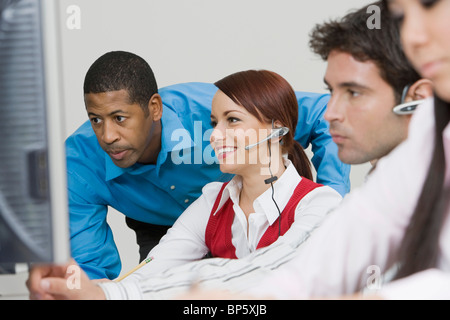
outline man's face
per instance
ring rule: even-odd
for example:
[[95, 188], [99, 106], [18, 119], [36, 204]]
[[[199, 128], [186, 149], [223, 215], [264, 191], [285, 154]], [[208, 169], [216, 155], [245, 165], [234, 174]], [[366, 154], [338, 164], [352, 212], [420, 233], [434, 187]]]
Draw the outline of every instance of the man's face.
[[127, 90], [120, 90], [108, 92], [85, 94], [85, 101], [86, 109], [94, 131], [101, 147], [111, 158], [116, 165], [122, 168], [130, 167], [137, 162], [143, 163], [147, 163], [149, 156], [149, 150], [151, 149], [153, 121], [151, 114], [146, 114], [139, 104], [130, 104]]
[[387, 154], [407, 137], [407, 133], [410, 117], [396, 115], [392, 110], [395, 105], [394, 89], [382, 79], [379, 69], [373, 61], [362, 62], [355, 60], [351, 54], [335, 50], [330, 53], [328, 60], [328, 64], [324, 80], [332, 94], [324, 117], [330, 123], [330, 133], [338, 147], [338, 156], [344, 163], [353, 164], [359, 164], [378, 159]]

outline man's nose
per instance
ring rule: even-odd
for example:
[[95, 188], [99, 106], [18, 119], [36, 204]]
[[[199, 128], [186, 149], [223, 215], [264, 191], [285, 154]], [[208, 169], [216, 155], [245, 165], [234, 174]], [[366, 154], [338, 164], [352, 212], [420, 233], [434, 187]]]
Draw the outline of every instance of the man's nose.
[[342, 121], [343, 117], [342, 109], [338, 100], [335, 96], [332, 96], [329, 101], [327, 105], [326, 111], [324, 115], [324, 119], [330, 123], [333, 121]]
[[116, 127], [112, 124], [105, 122], [103, 126], [103, 130], [102, 139], [105, 144], [111, 144], [119, 140], [120, 138], [119, 132], [118, 131]]

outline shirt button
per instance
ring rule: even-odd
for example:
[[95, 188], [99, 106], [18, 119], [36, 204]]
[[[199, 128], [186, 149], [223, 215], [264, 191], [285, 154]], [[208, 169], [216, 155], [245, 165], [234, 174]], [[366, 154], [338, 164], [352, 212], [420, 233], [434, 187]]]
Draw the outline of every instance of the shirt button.
[[188, 203], [189, 201], [189, 199], [185, 199], [185, 201], [183, 202]]
[[176, 189], [175, 188], [175, 185], [173, 185], [169, 188], [172, 190]]

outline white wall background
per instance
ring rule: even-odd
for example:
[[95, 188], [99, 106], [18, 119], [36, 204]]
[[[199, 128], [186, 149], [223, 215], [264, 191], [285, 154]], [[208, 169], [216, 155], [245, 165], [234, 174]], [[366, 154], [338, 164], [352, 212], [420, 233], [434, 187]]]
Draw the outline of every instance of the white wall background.
[[[213, 82], [231, 73], [252, 68], [273, 70], [286, 78], [296, 90], [303, 91], [324, 92], [323, 76], [327, 64], [311, 53], [308, 46], [308, 34], [315, 24], [345, 15], [348, 11], [372, 2], [365, 0], [319, 0], [311, 1], [289, 0], [98, 0], [60, 0], [61, 28], [63, 43], [63, 78], [65, 102], [66, 134], [70, 134], [87, 119], [84, 107], [82, 88], [85, 74], [89, 67], [100, 55], [113, 50], [122, 50], [134, 52], [147, 60], [153, 69], [160, 87], [176, 83], [196, 81]], [[109, 218], [123, 262], [122, 272], [126, 272], [138, 263], [138, 252], [133, 232], [125, 226], [123, 215], [112, 210]], [[353, 188], [360, 185], [369, 168], [368, 164], [352, 167], [351, 179]], [[67, 21], [72, 22], [72, 11], [66, 12], [73, 4], [80, 9], [79, 29], [67, 28]]]

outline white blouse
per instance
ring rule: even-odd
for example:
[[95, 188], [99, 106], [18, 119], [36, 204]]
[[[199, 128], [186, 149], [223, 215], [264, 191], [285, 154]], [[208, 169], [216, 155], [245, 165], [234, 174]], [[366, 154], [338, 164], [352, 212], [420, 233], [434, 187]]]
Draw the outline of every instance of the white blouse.
[[[205, 243], [205, 231], [215, 201], [222, 186], [220, 182], [213, 182], [208, 184], [203, 188], [201, 196], [186, 209], [156, 247], [152, 249], [148, 256], [153, 257], [152, 261], [122, 281], [136, 280], [147, 275], [151, 275], [188, 262], [201, 259], [209, 251]], [[248, 221], [248, 229], [246, 216], [239, 206], [239, 197], [242, 186], [242, 182], [240, 176], [235, 176], [225, 188], [218, 209], [223, 205], [225, 201], [231, 198], [235, 215], [232, 225], [232, 242], [236, 250], [236, 257], [241, 258], [246, 256], [255, 250], [261, 238], [269, 226], [273, 224], [278, 218], [278, 211], [272, 199], [272, 189], [270, 188], [257, 198], [253, 203], [254, 213], [250, 214]], [[338, 205], [342, 199], [339, 193], [330, 187], [324, 186], [315, 189], [306, 195], [298, 204], [295, 211], [295, 220], [288, 231], [284, 234], [283, 238], [293, 237], [298, 238], [300, 233], [306, 240], [312, 230], [320, 224], [329, 211]], [[282, 212], [290, 199], [295, 188], [302, 178], [297, 172], [292, 162], [285, 158], [286, 170], [274, 184], [274, 198]]]

